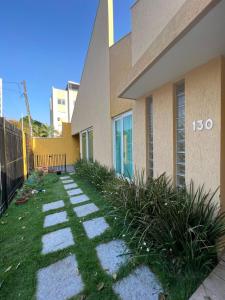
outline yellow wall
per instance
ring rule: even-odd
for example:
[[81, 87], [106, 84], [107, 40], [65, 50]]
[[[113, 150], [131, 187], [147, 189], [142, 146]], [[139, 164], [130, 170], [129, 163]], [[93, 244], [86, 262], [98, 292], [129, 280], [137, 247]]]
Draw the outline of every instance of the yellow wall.
[[79, 140], [71, 135], [71, 124], [69, 123], [63, 123], [63, 128], [62, 137], [48, 138], [33, 138], [33, 149], [34, 155], [53, 154], [66, 154], [67, 160], [67, 164], [69, 165], [74, 164], [75, 161], [79, 159]]

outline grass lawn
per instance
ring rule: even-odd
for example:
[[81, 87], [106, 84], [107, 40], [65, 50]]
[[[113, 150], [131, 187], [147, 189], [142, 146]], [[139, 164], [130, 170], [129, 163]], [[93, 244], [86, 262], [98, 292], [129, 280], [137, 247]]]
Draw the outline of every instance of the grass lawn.
[[[0, 220], [0, 264], [1, 268], [0, 279], [0, 291], [1, 299], [13, 300], [18, 299], [35, 299], [36, 285], [36, 274], [38, 270], [66, 257], [71, 253], [75, 253], [78, 262], [79, 270], [85, 285], [85, 289], [82, 294], [89, 299], [118, 299], [113, 292], [111, 287], [114, 280], [103, 271], [100, 265], [96, 254], [95, 247], [102, 242], [106, 242], [118, 237], [120, 229], [116, 224], [114, 216], [110, 214], [110, 209], [98, 193], [89, 185], [83, 181], [75, 180], [83, 190], [101, 210], [84, 218], [77, 218], [74, 213], [68, 197], [60, 180], [53, 184], [45, 186], [46, 192], [41, 193], [29, 200], [26, 204], [19, 206], [12, 203], [7, 211]], [[43, 234], [67, 227], [71, 227], [74, 238], [75, 245], [63, 250], [45, 255], [41, 255], [41, 238]], [[65, 209], [68, 212], [69, 222], [43, 229], [43, 223], [45, 215], [58, 211], [64, 210], [63, 208], [53, 211], [45, 213], [42, 212], [42, 204], [58, 200], [64, 200], [65, 204]], [[105, 216], [111, 227], [111, 228], [102, 235], [92, 240], [88, 239], [82, 225], [81, 221], [99, 216]], [[121, 270], [117, 278], [118, 279], [128, 273], [133, 266], [132, 262]], [[104, 282], [104, 287], [99, 291], [99, 285], [103, 285]], [[81, 299], [81, 295], [72, 299]]]
[[[183, 278], [183, 276], [168, 274], [165, 266], [160, 265], [159, 261], [154, 259], [154, 253], [146, 255], [142, 254], [133, 258], [129, 264], [121, 269], [116, 278], [107, 275], [101, 267], [96, 254], [95, 247], [101, 243], [107, 242], [117, 238], [121, 238], [126, 241], [131, 248], [130, 237], [121, 231], [122, 220], [118, 216], [111, 205], [105, 201], [103, 197], [89, 184], [73, 175], [76, 182], [96, 205], [101, 209], [97, 212], [83, 218], [77, 218], [73, 211], [73, 205], [70, 204], [69, 199], [61, 181], [45, 186], [46, 192], [40, 193], [32, 198], [25, 205], [17, 206], [13, 202], [0, 221], [0, 266], [1, 270], [0, 277], [0, 298], [10, 300], [22, 299], [25, 300], [35, 299], [36, 287], [36, 274], [39, 269], [47, 266], [74, 253], [78, 261], [79, 271], [84, 282], [85, 288], [82, 294], [72, 299], [106, 299], [111, 300], [118, 299], [112, 291], [112, 283], [129, 274], [136, 265], [147, 263], [158, 275], [164, 287], [169, 293], [169, 299], [177, 300], [188, 299], [188, 295], [195, 288], [194, 283], [196, 278]], [[76, 244], [64, 250], [58, 251], [54, 253], [43, 255], [41, 253], [42, 246], [41, 241], [42, 236], [46, 233], [54, 231], [66, 227], [71, 227], [74, 238]], [[104, 215], [111, 228], [100, 236], [91, 240], [88, 239], [81, 223], [80, 222]], [[47, 228], [43, 228], [43, 223], [45, 215], [64, 210], [66, 210], [70, 221]], [[65, 207], [46, 213], [42, 213], [42, 204], [64, 199]], [[100, 290], [99, 286], [104, 286]]]

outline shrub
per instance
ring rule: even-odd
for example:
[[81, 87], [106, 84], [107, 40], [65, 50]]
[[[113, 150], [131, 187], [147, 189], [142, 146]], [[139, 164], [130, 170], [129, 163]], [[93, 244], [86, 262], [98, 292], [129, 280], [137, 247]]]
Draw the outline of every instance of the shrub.
[[97, 190], [102, 191], [104, 184], [109, 181], [114, 179], [115, 177], [115, 173], [113, 169], [108, 169], [107, 167], [100, 165], [97, 161], [93, 162], [89, 162], [85, 160], [79, 160], [75, 165], [76, 174], [82, 178], [86, 178], [89, 182], [95, 186]]
[[[104, 196], [112, 205], [116, 207], [122, 219], [124, 226], [123, 232], [129, 233], [131, 237], [131, 241], [139, 252], [143, 255], [143, 244], [146, 245], [145, 250], [146, 256], [146, 247], [152, 248], [149, 254], [153, 252], [160, 257], [162, 263], [166, 265], [169, 272], [176, 274], [194, 274], [203, 273], [209, 271], [215, 264], [217, 260], [217, 249], [225, 245], [219, 242], [225, 235], [225, 215], [219, 212], [214, 201], [215, 195], [217, 191], [213, 193], [204, 191], [204, 187], [200, 187], [196, 191], [192, 182], [188, 188], [180, 189], [175, 188], [171, 181], [164, 174], [155, 179], [150, 178], [145, 182], [143, 173], [130, 179], [123, 177], [117, 178], [114, 171], [101, 166], [98, 162], [91, 163], [84, 161], [79, 161], [76, 165], [76, 171], [78, 175], [90, 181], [96, 188], [102, 192]], [[193, 275], [193, 278], [198, 278], [198, 276]]]

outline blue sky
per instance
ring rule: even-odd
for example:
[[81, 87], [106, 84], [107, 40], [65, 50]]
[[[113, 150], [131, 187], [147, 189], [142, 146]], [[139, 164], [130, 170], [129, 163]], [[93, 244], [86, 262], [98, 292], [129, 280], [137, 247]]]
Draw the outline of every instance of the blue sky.
[[[97, 9], [98, 4], [98, 0], [17, 0], [13, 1], [5, 0], [1, 0], [0, 15], [0, 26], [1, 30], [0, 45], [0, 78], [3, 78], [3, 102], [4, 115], [8, 118], [13, 119], [17, 119], [26, 114], [23, 96], [21, 96], [22, 90], [19, 83], [24, 79], [27, 81], [27, 85], [32, 117], [46, 123], [49, 123], [49, 100], [52, 86], [64, 88], [68, 79], [79, 83]], [[130, 31], [131, 23], [130, 7], [136, 1], [132, 0], [114, 0], [115, 39], [117, 40]]]

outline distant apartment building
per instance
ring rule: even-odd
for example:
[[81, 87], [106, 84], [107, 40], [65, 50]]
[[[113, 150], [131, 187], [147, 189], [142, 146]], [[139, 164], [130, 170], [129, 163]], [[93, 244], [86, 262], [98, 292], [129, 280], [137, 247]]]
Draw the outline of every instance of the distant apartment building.
[[57, 131], [59, 135], [62, 133], [62, 124], [63, 122], [67, 123], [71, 122], [72, 116], [73, 111], [78, 92], [79, 86], [79, 84], [71, 81], [68, 81], [67, 85], [65, 90], [52, 87], [52, 94], [50, 100], [50, 123], [53, 128]]

